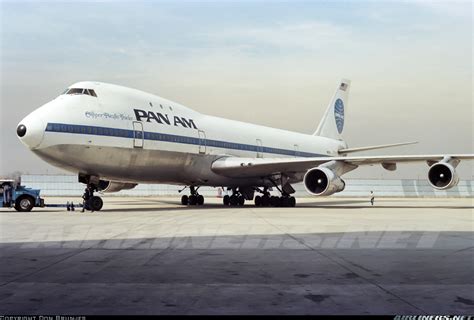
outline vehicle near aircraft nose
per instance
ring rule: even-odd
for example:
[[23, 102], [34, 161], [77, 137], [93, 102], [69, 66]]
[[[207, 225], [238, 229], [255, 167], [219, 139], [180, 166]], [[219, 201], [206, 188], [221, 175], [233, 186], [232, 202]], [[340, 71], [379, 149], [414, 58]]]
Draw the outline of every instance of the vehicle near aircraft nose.
[[21, 184], [20, 180], [8, 179], [0, 178], [0, 207], [9, 208], [13, 207], [16, 210], [22, 212], [27, 212], [31, 211], [35, 207], [45, 207], [44, 199], [40, 197], [40, 189], [29, 188]]
[[[224, 187], [232, 191], [232, 195], [223, 197], [223, 205], [243, 205], [245, 201], [255, 199], [256, 206], [295, 206], [294, 190], [292, 184], [302, 181], [310, 194], [317, 196], [327, 196], [344, 190], [346, 184], [341, 177], [359, 166], [379, 164], [387, 170], [396, 170], [397, 163], [426, 161], [430, 166], [427, 177], [434, 189], [447, 189], [456, 185], [459, 179], [454, 170], [461, 160], [474, 158], [473, 154], [433, 155], [370, 156], [349, 156], [355, 152], [405, 145], [415, 143], [409, 142], [349, 149], [342, 136], [346, 120], [350, 80], [341, 80], [316, 131], [312, 135], [294, 132], [205, 115], [182, 105], [142, 91], [111, 84], [88, 81], [75, 83], [65, 90], [61, 95], [32, 112], [20, 122], [17, 128], [17, 136], [31, 151], [50, 164], [78, 174], [79, 181], [86, 184], [95, 191], [113, 192], [134, 187], [140, 183], [163, 183], [189, 186], [190, 194], [181, 196], [182, 205], [203, 205], [204, 197], [197, 192], [200, 186]], [[92, 203], [92, 209], [99, 210], [102, 206], [101, 198], [94, 196], [96, 207]], [[271, 187], [280, 191], [281, 197], [270, 196]]]

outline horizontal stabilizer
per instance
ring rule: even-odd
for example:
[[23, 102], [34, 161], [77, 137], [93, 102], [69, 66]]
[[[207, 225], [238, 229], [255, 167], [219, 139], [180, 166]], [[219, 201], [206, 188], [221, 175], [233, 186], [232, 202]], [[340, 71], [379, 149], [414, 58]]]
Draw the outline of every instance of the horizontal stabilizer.
[[419, 142], [417, 141], [413, 141], [411, 142], [407, 142], [391, 144], [372, 146], [363, 147], [353, 148], [342, 149], [338, 151], [340, 155], [341, 154], [346, 154], [356, 152], [379, 149], [386, 148], [401, 146], [407, 145], [416, 144]]

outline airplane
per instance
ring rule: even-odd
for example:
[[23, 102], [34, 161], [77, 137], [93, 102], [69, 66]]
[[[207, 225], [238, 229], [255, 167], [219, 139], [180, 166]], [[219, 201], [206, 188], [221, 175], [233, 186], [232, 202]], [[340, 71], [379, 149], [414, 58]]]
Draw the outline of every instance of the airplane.
[[[201, 186], [222, 187], [232, 193], [223, 197], [223, 206], [243, 206], [246, 200], [253, 200], [256, 206], [294, 207], [296, 203], [292, 184], [303, 182], [307, 192], [315, 196], [328, 196], [344, 190], [345, 184], [342, 176], [360, 166], [380, 164], [385, 170], [395, 171], [398, 163], [425, 162], [429, 165], [428, 180], [433, 188], [443, 190], [455, 187], [460, 179], [455, 170], [461, 160], [474, 158], [473, 154], [374, 156], [353, 156], [352, 153], [417, 143], [409, 142], [354, 148], [349, 148], [343, 136], [351, 80], [343, 79], [339, 83], [322, 119], [314, 134], [306, 134], [273, 128], [206, 115], [161, 97], [131, 88], [101, 82], [87, 81], [75, 83], [66, 89], [61, 95], [30, 113], [17, 126], [17, 136], [32, 152], [48, 163], [79, 175], [78, 180], [91, 188], [92, 194], [88, 202], [89, 209], [99, 211], [103, 206], [103, 200], [93, 192], [114, 192], [133, 188], [140, 183], [158, 183], [183, 185], [189, 188], [189, 195], [181, 196], [181, 205], [204, 205], [204, 197], [197, 192]], [[281, 196], [271, 196], [274, 187]]]

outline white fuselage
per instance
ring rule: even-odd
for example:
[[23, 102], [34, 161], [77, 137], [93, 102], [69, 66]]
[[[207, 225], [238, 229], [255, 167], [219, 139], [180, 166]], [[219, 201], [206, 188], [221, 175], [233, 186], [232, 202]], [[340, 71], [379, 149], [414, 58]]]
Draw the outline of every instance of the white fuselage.
[[[228, 156], [241, 157], [261, 157], [266, 158], [336, 156], [339, 150], [348, 146], [342, 141], [272, 128], [205, 115], [171, 101], [137, 90], [109, 84], [93, 82], [79, 82], [70, 87], [93, 89], [97, 96], [82, 94], [63, 94], [34, 111], [20, 122], [26, 126], [26, 135], [21, 139], [30, 149], [47, 162], [72, 172], [98, 176], [102, 179], [140, 183], [167, 183], [188, 185], [230, 186], [263, 185], [267, 183], [261, 179], [244, 179], [230, 178], [214, 173], [210, 165], [217, 159]], [[294, 176], [293, 181], [300, 181], [302, 176]]]

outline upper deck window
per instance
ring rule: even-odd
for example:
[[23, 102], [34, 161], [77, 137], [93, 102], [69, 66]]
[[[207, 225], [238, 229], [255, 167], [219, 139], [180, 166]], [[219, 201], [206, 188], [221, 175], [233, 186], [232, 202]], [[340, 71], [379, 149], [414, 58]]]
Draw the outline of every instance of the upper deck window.
[[89, 95], [94, 97], [98, 97], [93, 89], [72, 88], [68, 89], [62, 94], [73, 94], [71, 95], [82, 94]]

